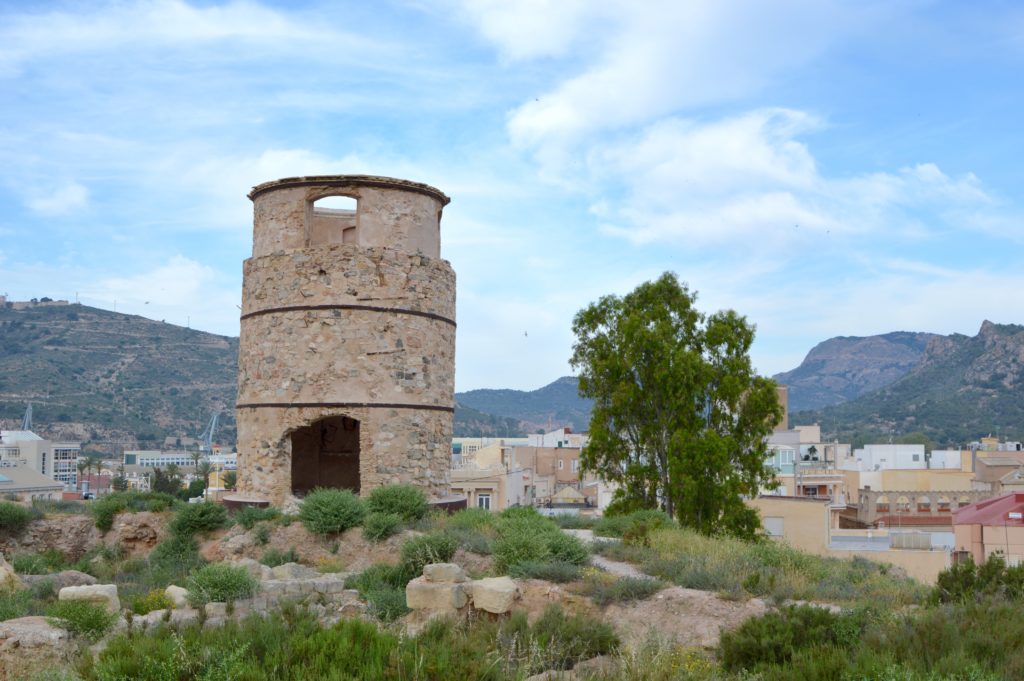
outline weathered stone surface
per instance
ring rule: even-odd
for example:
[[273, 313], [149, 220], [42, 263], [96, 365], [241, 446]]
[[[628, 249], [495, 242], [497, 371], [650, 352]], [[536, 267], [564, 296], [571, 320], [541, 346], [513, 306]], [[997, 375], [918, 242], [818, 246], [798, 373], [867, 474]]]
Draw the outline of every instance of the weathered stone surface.
[[425, 577], [418, 577], [409, 582], [406, 588], [406, 597], [407, 607], [414, 610], [427, 610], [447, 612], [458, 610], [466, 605], [468, 601], [466, 590], [462, 584], [452, 583], [436, 583], [428, 581]]
[[296, 563], [287, 563], [274, 567], [271, 571], [274, 579], [283, 580], [299, 580], [314, 579], [320, 577], [320, 573], [312, 568]]
[[223, 617], [227, 616], [227, 603], [221, 602], [212, 602], [205, 604], [204, 610], [207, 617]]
[[64, 587], [90, 585], [96, 584], [98, 580], [94, 577], [86, 573], [74, 570], [65, 570], [56, 573], [45, 575], [25, 575], [21, 576], [22, 581], [27, 585], [33, 585], [43, 583], [48, 581], [52, 582], [54, 589], [58, 591]]
[[22, 584], [21, 580], [11, 565], [7, 561], [1, 553], [0, 556], [0, 587], [5, 588], [19, 588]]
[[256, 579], [262, 581], [274, 578], [272, 569], [256, 560], [249, 558], [243, 558], [231, 561], [230, 564], [236, 567], [244, 567], [250, 575]]
[[519, 590], [515, 581], [506, 576], [476, 580], [471, 583], [473, 608], [497, 614], [508, 612], [519, 595]]
[[169, 585], [165, 590], [166, 596], [171, 600], [174, 609], [180, 609], [188, 607], [188, 590], [182, 587], [174, 585]]
[[106, 544], [119, 545], [130, 555], [147, 554], [154, 546], [166, 536], [167, 532], [166, 527], [168, 521], [166, 515], [152, 512], [117, 513], [111, 529], [104, 537]]
[[14, 619], [0, 622], [0, 679], [4, 680], [27, 679], [40, 672], [58, 669], [69, 665], [77, 650], [70, 642], [70, 636], [67, 631], [51, 625], [46, 617], [34, 616]]
[[[322, 468], [313, 463], [295, 468], [301, 490], [319, 483], [357, 488], [364, 492], [385, 484], [410, 483], [437, 497], [447, 494], [453, 399], [455, 276], [449, 264], [440, 258], [440, 214], [447, 199], [436, 190], [394, 179], [334, 178], [323, 185], [312, 179], [299, 184], [271, 183], [254, 193], [254, 254], [244, 265], [242, 324], [240, 343], [238, 409], [239, 493], [262, 495], [281, 508], [293, 502], [292, 444], [302, 429], [328, 417], [344, 417], [358, 422], [357, 447], [350, 443], [332, 452], [337, 460]], [[321, 197], [341, 194], [358, 199], [357, 214], [328, 214], [310, 208]], [[309, 447], [300, 443], [299, 450], [309, 457]]]
[[74, 586], [62, 588], [58, 594], [58, 601], [82, 600], [104, 605], [111, 612], [120, 612], [120, 607], [117, 586], [113, 584], [96, 584], [92, 585]]
[[182, 609], [176, 609], [171, 611], [169, 619], [170, 624], [178, 626], [191, 624], [199, 620], [199, 611], [191, 608], [186, 608]]
[[464, 570], [458, 565], [453, 563], [436, 563], [426, 565], [423, 570], [423, 575], [429, 582], [446, 583], [459, 583], [467, 581], [467, 577]]
[[78, 560], [91, 548], [102, 542], [101, 534], [95, 526], [94, 519], [91, 515], [68, 515], [60, 514], [53, 517], [35, 520], [29, 523], [25, 530], [17, 536], [0, 537], [0, 550], [8, 554], [18, 551], [39, 552], [50, 549], [58, 551], [69, 560]]

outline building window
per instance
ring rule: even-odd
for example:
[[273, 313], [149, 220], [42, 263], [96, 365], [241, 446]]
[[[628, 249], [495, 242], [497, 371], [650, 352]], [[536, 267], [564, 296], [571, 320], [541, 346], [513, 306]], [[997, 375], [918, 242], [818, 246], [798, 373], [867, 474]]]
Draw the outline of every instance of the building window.
[[563, 470], [564, 468], [564, 460], [559, 459], [558, 462], [558, 470]]
[[917, 462], [921, 459], [920, 458], [918, 454], [914, 454], [912, 456], [912, 460], [915, 462]]
[[477, 494], [477, 507], [483, 509], [490, 510], [491, 506], [491, 494]]
[[577, 460], [572, 460], [571, 463], [571, 469], [573, 473], [578, 472], [579, 466], [579, 461]]

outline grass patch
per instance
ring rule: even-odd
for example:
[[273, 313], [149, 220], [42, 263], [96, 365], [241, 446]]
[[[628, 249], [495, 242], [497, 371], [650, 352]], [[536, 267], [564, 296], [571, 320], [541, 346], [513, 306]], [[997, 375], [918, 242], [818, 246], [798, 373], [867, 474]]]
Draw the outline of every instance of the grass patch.
[[116, 613], [109, 612], [106, 607], [87, 601], [72, 600], [55, 602], [47, 611], [53, 624], [67, 630], [73, 635], [82, 637], [89, 641], [96, 641], [108, 632], [114, 625], [118, 617]]
[[156, 492], [139, 492], [129, 491], [108, 494], [93, 502], [91, 508], [97, 528], [104, 532], [111, 529], [115, 517], [118, 513], [133, 511], [163, 512], [171, 509], [182, 503], [172, 495]]
[[264, 522], [277, 521], [281, 516], [281, 511], [273, 507], [260, 508], [253, 506], [246, 506], [236, 511], [231, 520], [245, 529], [250, 530], [259, 523]]
[[10, 558], [10, 564], [18, 574], [33, 575], [43, 575], [61, 571], [67, 568], [68, 564], [63, 554], [54, 549], [48, 549], [37, 553], [23, 553], [13, 554]]
[[169, 526], [170, 532], [177, 537], [189, 537], [214, 531], [223, 528], [229, 523], [226, 509], [222, 505], [210, 502], [184, 504], [179, 508]]
[[15, 535], [20, 534], [34, 517], [32, 512], [23, 506], [12, 502], [4, 501], [0, 503], [0, 531], [10, 535]]
[[262, 564], [272, 568], [289, 563], [299, 563], [299, 558], [293, 546], [287, 552], [272, 548], [267, 550], [263, 555], [260, 560]]
[[189, 578], [187, 582], [188, 596], [189, 603], [194, 607], [199, 607], [210, 602], [229, 602], [250, 597], [255, 594], [258, 584], [245, 568], [232, 566], [222, 563], [204, 566], [195, 571]]
[[596, 570], [588, 570], [583, 582], [582, 592], [593, 600], [596, 605], [603, 606], [613, 603], [621, 603], [646, 599], [669, 585], [658, 579], [642, 577], [617, 576]]
[[554, 560], [547, 561], [523, 561], [510, 567], [508, 573], [511, 577], [519, 579], [539, 579], [557, 583], [566, 583], [579, 580], [582, 576], [582, 569], [577, 564]]

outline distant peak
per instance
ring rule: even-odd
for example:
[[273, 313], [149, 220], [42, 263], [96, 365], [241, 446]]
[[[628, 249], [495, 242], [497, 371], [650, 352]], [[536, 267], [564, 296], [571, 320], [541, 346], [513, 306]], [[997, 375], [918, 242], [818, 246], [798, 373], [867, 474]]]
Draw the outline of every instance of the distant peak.
[[988, 320], [984, 320], [981, 326], [978, 334], [984, 336], [994, 334], [997, 330], [997, 326], [992, 322]]

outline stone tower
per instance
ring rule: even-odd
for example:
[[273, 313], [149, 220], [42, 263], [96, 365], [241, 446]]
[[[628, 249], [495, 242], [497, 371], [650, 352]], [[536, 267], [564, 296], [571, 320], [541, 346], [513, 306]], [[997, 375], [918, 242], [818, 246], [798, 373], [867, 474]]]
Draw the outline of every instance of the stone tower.
[[[257, 185], [248, 196], [254, 203], [253, 255], [244, 264], [237, 413], [240, 495], [280, 505], [317, 487], [339, 487], [362, 493], [384, 484], [411, 483], [434, 497], [446, 496], [454, 404], [455, 274], [447, 261], [440, 259], [440, 218], [449, 198], [431, 186], [393, 178], [349, 175], [288, 178]], [[320, 208], [314, 203], [337, 195], [356, 200], [355, 210]]]

